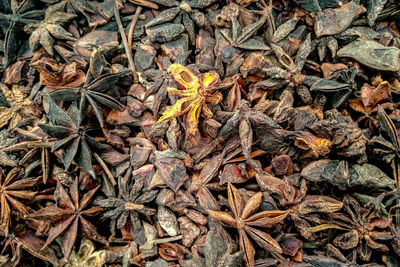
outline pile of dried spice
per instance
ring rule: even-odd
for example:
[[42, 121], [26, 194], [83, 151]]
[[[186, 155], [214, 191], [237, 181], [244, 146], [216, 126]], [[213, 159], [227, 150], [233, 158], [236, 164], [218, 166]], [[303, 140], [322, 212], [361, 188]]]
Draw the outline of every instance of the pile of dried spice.
[[292, 266], [301, 267], [400, 266], [400, 0], [199, 0], [0, 0], [0, 266], [115, 267], [119, 266], [172, 267], [243, 267]]

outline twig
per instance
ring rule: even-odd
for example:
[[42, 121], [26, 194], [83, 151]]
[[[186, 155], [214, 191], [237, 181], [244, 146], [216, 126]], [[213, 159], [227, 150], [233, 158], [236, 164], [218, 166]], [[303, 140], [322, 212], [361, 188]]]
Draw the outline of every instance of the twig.
[[109, 169], [105, 163], [101, 158], [95, 151], [93, 154], [95, 158], [103, 168], [108, 177], [113, 185], [115, 186], [117, 183], [114, 177]]
[[127, 38], [125, 34], [123, 26], [121, 20], [118, 8], [116, 7], [118, 6], [114, 6], [114, 13], [119, 30], [127, 56], [131, 71], [132, 71], [134, 79], [134, 81], [137, 81], [138, 80], [138, 76], [137, 75], [136, 70], [132, 56], [132, 54], [128, 44]]
[[[138, 6], [136, 10], [135, 14], [132, 19], [128, 34], [128, 42], [129, 50], [132, 51], [132, 42], [134, 29], [137, 22], [140, 14], [142, 10], [142, 7], [140, 6]], [[137, 83], [138, 81], [138, 76], [136, 72], [136, 70], [133, 77], [134, 79], [134, 83]]]
[[132, 50], [132, 42], [134, 29], [138, 20], [138, 18], [142, 10], [142, 7], [140, 6], [138, 6], [134, 15], [132, 19], [128, 34], [128, 44], [130, 49]]

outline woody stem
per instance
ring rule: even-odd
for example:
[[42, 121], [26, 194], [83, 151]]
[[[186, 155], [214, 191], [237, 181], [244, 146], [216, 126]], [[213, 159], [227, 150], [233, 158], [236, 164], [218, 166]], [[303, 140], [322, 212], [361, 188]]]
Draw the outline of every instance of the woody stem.
[[118, 7], [116, 5], [114, 8], [114, 13], [115, 17], [118, 27], [125, 50], [128, 60], [130, 68], [132, 72], [132, 74], [135, 80], [138, 80], [136, 70], [133, 59], [131, 50], [129, 47], [128, 41], [126, 36], [125, 33], [121, 20]]

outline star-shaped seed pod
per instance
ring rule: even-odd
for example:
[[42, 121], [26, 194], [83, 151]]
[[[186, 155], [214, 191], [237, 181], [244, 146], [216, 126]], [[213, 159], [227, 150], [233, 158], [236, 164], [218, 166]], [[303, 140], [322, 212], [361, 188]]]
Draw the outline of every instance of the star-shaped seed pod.
[[329, 216], [331, 219], [328, 223], [319, 225], [311, 228], [311, 232], [317, 232], [328, 229], [337, 229], [345, 231], [345, 233], [339, 234], [333, 239], [333, 244], [343, 250], [352, 250], [361, 260], [369, 262], [373, 250], [383, 252], [389, 251], [389, 247], [386, 245], [388, 241], [393, 239], [393, 236], [390, 231], [391, 219], [382, 219], [378, 217], [375, 211], [361, 207], [357, 200], [349, 196], [345, 196], [343, 200], [344, 212], [342, 213], [330, 213]]
[[98, 148], [104, 148], [105, 145], [100, 144], [95, 138], [89, 136], [87, 133], [88, 128], [81, 124], [84, 116], [83, 111], [77, 107], [76, 101], [71, 105], [69, 111], [67, 112], [57, 106], [57, 105], [49, 95], [48, 98], [49, 108], [47, 113], [52, 125], [41, 123], [37, 125], [47, 134], [52, 137], [57, 138], [57, 141], [53, 141], [52, 151], [56, 151], [62, 149], [62, 160], [66, 171], [71, 165], [73, 160], [75, 160], [78, 166], [87, 171], [95, 178], [95, 174], [92, 165], [92, 155], [88, 145], [91, 145]]
[[5, 127], [8, 123], [9, 129], [14, 129], [21, 120], [33, 119], [35, 116], [34, 110], [32, 107], [32, 101], [21, 92], [18, 85], [13, 85], [11, 90], [6, 86], [0, 82], [0, 128]]
[[231, 19], [232, 25], [232, 29], [222, 29], [221, 34], [228, 40], [230, 44], [234, 47], [250, 50], [271, 50], [264, 42], [257, 39], [251, 38], [264, 23], [265, 23], [266, 19], [265, 17], [261, 17], [258, 21], [243, 28], [239, 23], [237, 17], [232, 17]]
[[157, 28], [157, 25], [164, 24], [168, 22], [174, 21], [174, 23], [178, 23], [181, 21], [185, 30], [187, 31], [191, 41], [194, 45], [196, 36], [195, 25], [197, 25], [202, 28], [205, 28], [211, 32], [211, 24], [207, 16], [198, 10], [198, 9], [207, 7], [218, 1], [215, 0], [189, 1], [183, 1], [179, 2], [174, 0], [167, 0], [163, 1], [154, 1], [169, 7], [169, 8], [163, 11], [145, 25], [147, 29], [148, 27], [147, 34], [149, 35], [150, 39], [154, 39], [154, 31], [149, 27]]
[[383, 108], [379, 104], [377, 113], [379, 122], [379, 128], [382, 135], [374, 136], [371, 140], [372, 145], [373, 143], [374, 148], [373, 152], [377, 155], [381, 156], [385, 160], [389, 163], [399, 162], [400, 158], [400, 139], [397, 128], [393, 122]]
[[[147, 207], [147, 203], [152, 201], [157, 197], [158, 190], [149, 190], [147, 191], [143, 190], [143, 181], [139, 180], [133, 182], [130, 176], [120, 177], [118, 184], [118, 190], [115, 188], [106, 181], [103, 186], [103, 190], [107, 197], [105, 198], [99, 198], [95, 199], [94, 204], [109, 210], [102, 214], [102, 220], [111, 219], [110, 228], [111, 233], [115, 236], [117, 227], [119, 229], [124, 227], [128, 228], [130, 233], [137, 244], [144, 244], [146, 240], [145, 234], [140, 214], [144, 214], [141, 216], [148, 216], [153, 215], [157, 212], [155, 209]], [[118, 196], [116, 193], [118, 191]]]
[[85, 194], [81, 198], [79, 197], [78, 180], [77, 176], [70, 188], [70, 193], [68, 194], [59, 180], [57, 183], [55, 194], [58, 204], [56, 205], [45, 207], [29, 215], [29, 218], [34, 219], [53, 222], [53, 224], [49, 231], [49, 234], [46, 242], [42, 248], [46, 247], [59, 236], [63, 236], [61, 247], [65, 257], [68, 259], [70, 255], [78, 234], [78, 229], [81, 229], [83, 235], [102, 243], [108, 246], [108, 243], [105, 238], [99, 235], [94, 225], [89, 222], [85, 217], [92, 217], [97, 215], [102, 212], [103, 208], [96, 206], [89, 207], [92, 198], [100, 186], [98, 186]]
[[195, 135], [198, 131], [198, 125], [200, 114], [208, 118], [212, 117], [213, 115], [212, 111], [208, 108], [207, 103], [217, 104], [221, 102], [222, 98], [222, 94], [218, 92], [213, 92], [217, 89], [216, 85], [220, 81], [219, 76], [216, 72], [212, 71], [202, 74], [200, 78], [195, 75], [187, 68], [179, 64], [172, 64], [168, 69], [168, 73], [172, 76], [179, 89], [168, 87], [167, 89], [169, 94], [183, 97], [177, 101], [171, 108], [167, 109], [159, 119], [157, 123], [177, 117], [186, 114], [185, 121], [187, 125], [189, 135]]
[[[22, 218], [26, 218], [30, 210], [30, 208], [26, 206], [21, 202], [16, 199], [31, 199], [35, 196], [37, 192], [29, 190], [38, 182], [38, 178], [34, 178], [20, 179], [24, 172], [24, 168], [16, 167], [11, 170], [5, 175], [2, 169], [0, 169], [0, 202], [1, 206], [0, 213], [0, 229], [4, 230], [6, 237], [7, 235], [11, 224], [12, 212], [14, 211], [18, 212]], [[11, 211], [10, 205], [13, 209]]]
[[355, 98], [349, 100], [349, 105], [352, 109], [361, 114], [361, 115], [356, 122], [363, 126], [367, 126], [372, 132], [378, 125], [378, 121], [376, 117], [378, 110], [378, 103], [383, 109], [387, 109], [389, 110], [393, 109], [394, 104], [391, 101], [392, 98], [391, 93], [391, 86], [387, 81], [383, 81], [376, 86], [372, 86], [366, 83], [360, 88], [361, 98]]
[[74, 41], [76, 40], [71, 33], [67, 32], [63, 27], [68, 22], [76, 17], [76, 14], [64, 13], [66, 2], [67, 1], [63, 1], [59, 3], [49, 7], [46, 11], [44, 20], [38, 23], [30, 24], [26, 25], [24, 29], [26, 32], [31, 33], [29, 39], [29, 43], [30, 47], [33, 52], [37, 51], [42, 45], [48, 53], [53, 56], [54, 54], [54, 49], [55, 39], [67, 40]]
[[0, 62], [0, 68], [6, 68], [16, 60], [21, 53], [21, 47], [25, 41], [25, 37], [23, 30], [18, 26], [30, 23], [37, 23], [44, 17], [44, 10], [30, 10], [36, 6], [33, 0], [26, 0], [24, 1], [0, 1], [0, 32], [4, 34], [4, 44], [1, 46], [4, 51], [4, 56]]
[[282, 253], [282, 249], [276, 240], [267, 233], [256, 228], [256, 227], [269, 228], [285, 219], [289, 212], [290, 211], [271, 210], [267, 210], [256, 213], [262, 202], [262, 192], [259, 192], [253, 195], [245, 205], [241, 192], [230, 183], [228, 183], [228, 202], [232, 212], [233, 216], [226, 212], [208, 210], [209, 215], [224, 225], [231, 228], [236, 228], [239, 233], [239, 238], [240, 248], [245, 252], [244, 259], [247, 267], [254, 266], [254, 260], [255, 250], [248, 236], [252, 238], [264, 249], [269, 252], [278, 254]]
[[102, 110], [98, 103], [100, 103], [106, 106], [119, 111], [123, 111], [125, 107], [117, 100], [106, 92], [109, 90], [114, 89], [119, 79], [128, 75], [132, 71], [125, 69], [114, 73], [105, 71], [106, 67], [105, 57], [95, 49], [91, 56], [89, 66], [84, 84], [73, 85], [57, 87], [49, 95], [56, 100], [79, 101], [79, 105], [81, 111], [86, 110], [89, 105], [90, 105], [101, 127], [104, 127], [103, 111]]

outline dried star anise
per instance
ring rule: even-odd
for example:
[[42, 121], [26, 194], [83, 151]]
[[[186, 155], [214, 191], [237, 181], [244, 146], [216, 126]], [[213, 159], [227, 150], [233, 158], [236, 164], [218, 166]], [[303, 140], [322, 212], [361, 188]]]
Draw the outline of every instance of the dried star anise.
[[321, 136], [328, 137], [332, 140], [332, 149], [335, 150], [338, 155], [348, 158], [356, 158], [360, 162], [366, 162], [366, 149], [367, 139], [363, 131], [358, 127], [357, 123], [353, 121], [351, 117], [342, 115], [338, 110], [334, 109], [333, 110], [329, 110], [324, 113], [324, 119], [317, 121], [310, 126], [310, 128]]
[[83, 59], [78, 62], [72, 62], [68, 64], [59, 63], [55, 60], [47, 56], [43, 50], [39, 52], [35, 53], [31, 61], [30, 66], [36, 70], [40, 73], [40, 83], [43, 85], [52, 86], [50, 87], [68, 86], [70, 87], [79, 86], [83, 84], [85, 80], [85, 73], [79, 68], [86, 67], [87, 63]]
[[173, 22], [178, 23], [181, 21], [184, 27], [188, 33], [192, 44], [194, 44], [196, 35], [195, 30], [195, 24], [202, 28], [205, 28], [211, 31], [211, 26], [210, 22], [206, 16], [197, 9], [207, 7], [218, 1], [215, 0], [199, 1], [183, 1], [179, 2], [175, 0], [168, 0], [158, 1], [157, 0], [153, 2], [155, 2], [171, 8], [165, 10], [160, 13], [152, 20], [146, 24], [146, 28], [151, 27], [162, 24], [168, 22], [175, 21]]
[[232, 29], [224, 29], [220, 30], [221, 34], [226, 38], [233, 47], [249, 50], [270, 50], [270, 47], [264, 44], [264, 42], [257, 39], [251, 38], [264, 23], [267, 18], [263, 17], [255, 23], [245, 26], [247, 27], [242, 27], [238, 21], [237, 17], [231, 17]]
[[108, 263], [118, 262], [122, 258], [123, 252], [123, 247], [118, 247], [121, 251], [115, 250], [115, 251], [103, 249], [97, 251], [94, 243], [88, 239], [85, 238], [81, 241], [78, 252], [72, 251], [71, 256], [67, 259], [63, 259], [59, 262], [59, 266], [66, 267], [100, 267], [104, 266]]
[[232, 138], [233, 142], [227, 143], [223, 151], [219, 154], [210, 159], [210, 161], [202, 168], [201, 172], [197, 176], [196, 174], [192, 176], [191, 183], [189, 189], [190, 192], [194, 192], [201, 207], [205, 209], [214, 210], [220, 210], [217, 202], [210, 190], [220, 190], [225, 188], [217, 182], [210, 182], [217, 175], [220, 168], [224, 160], [225, 154], [230, 150], [238, 146], [238, 141]]
[[[1, 243], [3, 246], [2, 254], [10, 247], [13, 258], [9, 259], [13, 266], [18, 266], [18, 265], [23, 257], [22, 249], [34, 256], [50, 263], [56, 266], [58, 261], [55, 251], [51, 248], [47, 247], [45, 249], [41, 249], [45, 242], [41, 239], [36, 236], [32, 231], [21, 228], [24, 227], [20, 224], [15, 227], [13, 231], [9, 233]], [[0, 235], [2, 235], [1, 230]]]
[[[59, 100], [79, 101], [79, 106], [81, 111], [86, 110], [88, 104], [92, 107], [93, 111], [97, 118], [101, 127], [104, 127], [104, 122], [102, 109], [100, 107], [96, 102], [98, 102], [104, 105], [122, 112], [125, 108], [122, 104], [111, 96], [105, 93], [107, 90], [114, 89], [114, 87], [120, 78], [129, 74], [131, 70], [123, 70], [116, 73], [103, 73], [104, 69], [102, 66], [94, 66], [100, 63], [94, 61], [101, 60], [105, 60], [100, 52], [94, 51], [90, 60], [90, 64], [86, 76], [86, 80], [83, 85], [67, 87], [57, 87], [51, 90], [50, 94], [54, 99]], [[102, 59], [98, 59], [99, 56]]]
[[[11, 90], [6, 86], [0, 82], [0, 93], [4, 96], [4, 100], [0, 105], [0, 128], [1, 128], [8, 124], [10, 129], [15, 128], [21, 120], [35, 119], [36, 117], [35, 111], [32, 105], [32, 101], [23, 94], [19, 88], [19, 85], [13, 85]], [[0, 98], [3, 98], [1, 95]]]
[[[31, 191], [31, 187], [35, 186], [38, 181], [38, 178], [32, 178], [20, 179], [24, 173], [24, 169], [20, 167], [16, 167], [11, 170], [5, 175], [4, 171], [0, 168], [0, 201], [1, 205], [0, 214], [0, 223], [1, 229], [4, 229], [5, 235], [8, 235], [9, 228], [11, 224], [12, 217], [15, 216], [14, 209], [24, 220], [28, 216], [30, 209], [17, 199], [31, 199], [35, 196], [37, 192]], [[10, 205], [12, 206], [13, 210], [10, 209]]]
[[22, 165], [30, 161], [35, 155], [40, 153], [40, 158], [42, 169], [42, 177], [43, 183], [46, 183], [49, 176], [50, 168], [50, 153], [51, 143], [49, 139], [43, 131], [37, 125], [28, 131], [24, 130], [20, 128], [15, 129], [16, 134], [19, 135], [19, 143], [15, 145], [6, 148], [2, 151], [9, 152], [20, 149], [28, 149], [28, 151], [25, 155], [20, 161], [19, 164]]
[[[397, 189], [400, 185], [400, 168], [399, 164], [400, 160], [400, 139], [399, 135], [398, 130], [392, 120], [381, 106], [378, 106], [379, 125], [380, 135], [378, 136], [374, 136], [370, 141], [373, 147], [373, 153], [381, 157], [387, 162], [391, 164], [393, 175]], [[396, 224], [400, 223], [399, 222], [398, 213], [398, 208], [396, 211]]]
[[391, 90], [389, 82], [381, 82], [378, 86], [374, 87], [367, 84], [365, 84], [360, 88], [361, 94], [361, 98], [350, 99], [349, 102], [350, 107], [356, 111], [363, 114], [357, 119], [357, 123], [367, 125], [371, 131], [378, 126], [378, 122], [376, 118], [376, 115], [378, 111], [378, 103], [383, 108], [392, 108], [393, 104], [390, 102], [386, 102], [391, 100]]
[[34, 1], [30, 0], [22, 1], [18, 2], [16, 1], [2, 1], [0, 4], [0, 25], [3, 27], [0, 27], [0, 32], [3, 32], [4, 36], [4, 56], [2, 62], [5, 68], [6, 67], [14, 62], [21, 53], [20, 49], [22, 44], [24, 43], [24, 33], [20, 26], [22, 24], [36, 23], [42, 18], [44, 14], [44, 10], [31, 10], [35, 5]]
[[202, 74], [200, 78], [192, 73], [189, 69], [179, 64], [172, 64], [168, 69], [168, 71], [175, 81], [179, 89], [171, 88], [167, 88], [168, 92], [172, 95], [182, 96], [182, 98], [177, 100], [175, 104], [171, 108], [167, 109], [159, 119], [157, 123], [180, 116], [186, 113], [185, 121], [188, 127], [187, 132], [190, 135], [195, 135], [198, 131], [198, 125], [200, 114], [202, 114], [207, 117], [212, 117], [213, 113], [207, 106], [208, 103], [218, 104], [222, 99], [222, 94], [218, 92], [213, 92], [217, 89], [215, 85], [219, 82], [219, 75], [215, 72], [209, 72]]
[[[379, 129], [381, 130], [381, 135], [372, 137], [371, 142], [374, 147], [374, 152], [378, 155], [382, 156], [383, 159], [389, 163], [395, 164], [399, 162], [400, 158], [400, 140], [398, 132], [396, 127], [390, 118], [382, 107], [378, 106]], [[399, 186], [399, 181], [396, 181]]]
[[48, 112], [48, 116], [53, 125], [41, 123], [37, 125], [47, 134], [52, 137], [57, 138], [57, 141], [53, 141], [52, 150], [54, 151], [62, 149], [62, 161], [66, 170], [71, 166], [73, 159], [82, 168], [90, 173], [95, 178], [95, 174], [92, 165], [92, 158], [89, 145], [99, 148], [103, 147], [105, 145], [100, 144], [97, 140], [87, 134], [88, 128], [81, 125], [83, 117], [82, 110], [78, 109], [76, 102], [73, 103], [70, 107], [69, 112], [66, 112], [57, 105], [49, 95], [48, 98], [49, 107]]
[[54, 47], [55, 42], [54, 38], [66, 40], [75, 41], [76, 40], [71, 33], [65, 30], [62, 26], [77, 16], [76, 15], [64, 12], [66, 2], [63, 1], [59, 3], [49, 7], [46, 9], [45, 16], [44, 20], [38, 23], [30, 24], [26, 25], [24, 29], [30, 34], [29, 41], [30, 47], [33, 52], [37, 51], [42, 45], [50, 55], [54, 55]]
[[335, 212], [341, 209], [343, 205], [343, 203], [335, 199], [326, 196], [314, 195], [307, 195], [307, 188], [306, 181], [302, 180], [299, 188], [298, 188], [291, 184], [289, 179], [280, 179], [265, 173], [261, 174], [257, 174], [256, 179], [262, 190], [267, 192], [276, 197], [280, 205], [291, 210], [288, 217], [294, 224], [302, 236], [309, 240], [314, 240], [316, 235], [309, 230], [311, 226], [310, 222], [313, 218], [318, 216], [319, 214]]
[[202, 267], [210, 266], [221, 267], [235, 267], [240, 265], [243, 261], [243, 251], [237, 251], [237, 246], [222, 225], [216, 221], [211, 218], [209, 222], [210, 231], [208, 232], [204, 246], [204, 250], [205, 258], [196, 258], [180, 261], [181, 267], [193, 267], [197, 266]]
[[125, 227], [124, 231], [128, 230], [128, 234], [132, 235], [134, 241], [140, 245], [144, 244], [146, 241], [145, 235], [142, 223], [140, 218], [140, 214], [147, 216], [154, 215], [157, 211], [144, 205], [154, 200], [157, 196], [158, 190], [143, 191], [143, 180], [139, 180], [133, 181], [128, 169], [128, 173], [124, 177], [120, 177], [118, 181], [118, 195], [113, 186], [104, 184], [103, 190], [107, 197], [105, 198], [100, 197], [94, 200], [94, 204], [109, 210], [102, 214], [102, 220], [111, 219], [110, 231], [115, 237], [117, 228], [120, 229]]
[[283, 252], [282, 250], [277, 241], [276, 241], [267, 233], [256, 228], [257, 227], [267, 228], [271, 227], [275, 224], [281, 222], [288, 215], [289, 211], [269, 210], [255, 213], [259, 208], [262, 202], [262, 193], [260, 192], [253, 195], [245, 205], [241, 192], [230, 183], [228, 183], [228, 202], [234, 216], [232, 217], [228, 212], [224, 212], [208, 210], [210, 216], [219, 221], [225, 226], [238, 229], [239, 235], [240, 248], [244, 251], [244, 259], [247, 267], [254, 266], [254, 260], [255, 250], [248, 236], [252, 238], [264, 249], [269, 252], [278, 254]]
[[347, 70], [341, 70], [337, 73], [336, 77], [332, 77], [323, 79], [313, 84], [310, 89], [311, 91], [322, 92], [332, 94], [328, 98], [328, 103], [331, 108], [336, 108], [343, 104], [347, 99], [353, 92], [357, 91], [357, 85], [354, 80], [357, 73], [357, 68], [353, 67]]
[[278, 129], [282, 127], [276, 123], [269, 117], [262, 112], [256, 109], [250, 109], [250, 103], [246, 100], [241, 100], [236, 111], [234, 112], [221, 112], [217, 113], [217, 117], [221, 117], [222, 119], [228, 117], [229, 119], [225, 121], [223, 126], [218, 136], [225, 136], [234, 134], [239, 132], [240, 143], [242, 147], [244, 157], [248, 163], [254, 163], [252, 167], [259, 166], [256, 162], [251, 159], [251, 149], [253, 142], [253, 128], [262, 129], [260, 128]]
[[327, 229], [336, 229], [345, 230], [346, 233], [338, 235], [333, 241], [334, 245], [344, 250], [354, 250], [354, 252], [358, 254], [359, 258], [364, 261], [369, 261], [373, 250], [384, 252], [389, 251], [389, 247], [378, 241], [385, 241], [392, 240], [393, 236], [388, 229], [391, 223], [391, 219], [382, 219], [378, 218], [375, 212], [361, 207], [357, 200], [349, 196], [345, 196], [343, 203], [344, 208], [346, 213], [333, 213], [329, 214], [330, 220], [327, 224], [323, 224], [313, 227], [311, 231], [316, 232]]
[[285, 52], [283, 48], [275, 44], [271, 43], [271, 47], [275, 54], [278, 61], [281, 65], [278, 67], [271, 67], [263, 68], [262, 71], [269, 79], [264, 79], [255, 84], [256, 86], [262, 89], [270, 90], [274, 90], [282, 88], [288, 86], [292, 88], [296, 88], [303, 84], [310, 85], [314, 83], [317, 77], [311, 76], [306, 76], [301, 72], [308, 57], [311, 51], [311, 37], [312, 36], [308, 35], [303, 42], [299, 48], [297, 53], [294, 59]]
[[144, 98], [146, 99], [151, 95], [155, 93], [155, 97], [153, 107], [152, 106], [153, 115], [157, 118], [160, 107], [163, 102], [167, 97], [168, 93], [167, 88], [174, 86], [174, 82], [172, 78], [168, 73], [167, 71], [161, 70], [160, 71], [154, 78], [154, 83], [148, 89]]
[[88, 207], [92, 198], [100, 186], [98, 186], [85, 194], [80, 198], [79, 196], [78, 177], [76, 177], [70, 189], [69, 195], [59, 180], [57, 184], [55, 195], [57, 201], [57, 205], [45, 207], [29, 215], [29, 218], [45, 221], [49, 221], [53, 223], [52, 227], [50, 228], [47, 240], [43, 247], [47, 247], [51, 242], [59, 236], [63, 237], [61, 247], [65, 257], [69, 258], [71, 252], [78, 234], [78, 228], [80, 228], [83, 235], [89, 238], [107, 245], [108, 243], [105, 238], [99, 235], [94, 225], [85, 219], [85, 216], [94, 217], [104, 210], [102, 207], [96, 206]]
[[113, 14], [112, 10], [113, 8], [113, 1], [109, 0], [101, 2], [89, 2], [82, 0], [67, 0], [66, 8], [68, 13], [80, 13], [84, 15], [87, 20], [90, 27], [95, 27], [100, 26], [106, 23], [110, 18]]

